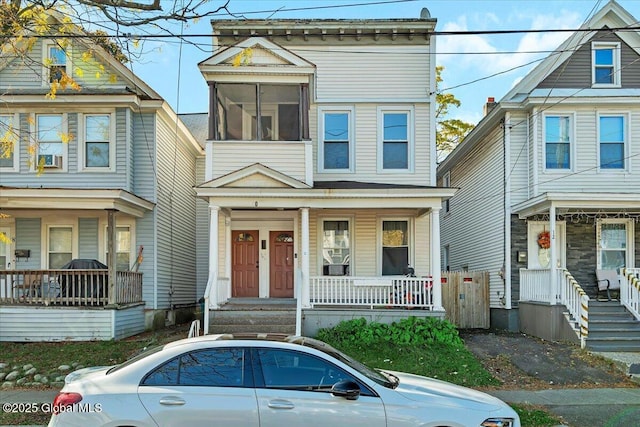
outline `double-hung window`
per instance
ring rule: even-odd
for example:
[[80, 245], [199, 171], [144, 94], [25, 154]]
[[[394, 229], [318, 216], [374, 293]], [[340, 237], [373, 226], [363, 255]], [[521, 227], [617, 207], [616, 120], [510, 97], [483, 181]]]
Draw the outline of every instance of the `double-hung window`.
[[571, 159], [572, 145], [572, 118], [568, 115], [547, 115], [545, 118], [545, 166], [547, 170], [552, 169], [571, 169], [572, 165]]
[[51, 41], [48, 41], [43, 44], [44, 48], [43, 57], [44, 70], [43, 73], [43, 83], [48, 84], [61, 81], [64, 75], [69, 74], [70, 67], [69, 60], [70, 57], [65, 49], [55, 42]]
[[592, 83], [593, 87], [620, 86], [620, 43], [596, 42], [592, 42]]
[[353, 171], [353, 152], [354, 148], [353, 135], [353, 109], [348, 108], [346, 109], [334, 110], [320, 109], [320, 170], [326, 172], [338, 171], [337, 172]]
[[382, 245], [381, 250], [382, 258], [381, 262], [382, 268], [382, 275], [404, 275], [409, 264], [409, 222], [406, 220], [382, 220]]
[[625, 168], [626, 147], [626, 119], [624, 115], [600, 115], [598, 126], [599, 154], [599, 165], [600, 169], [616, 169], [620, 170]]
[[413, 167], [413, 111], [404, 107], [396, 108], [386, 108], [378, 108], [378, 169], [385, 172], [396, 171], [410, 171]]
[[323, 275], [335, 276], [350, 275], [350, 246], [349, 220], [324, 220], [322, 228], [323, 232], [322, 239], [323, 269]]
[[47, 260], [49, 269], [56, 269], [60, 268], [73, 259], [73, 249], [74, 233], [73, 226], [61, 225], [52, 225], [47, 228], [48, 233], [47, 238]]
[[[115, 262], [117, 271], [128, 271], [130, 267], [131, 253], [132, 244], [131, 239], [131, 233], [130, 226], [116, 226], [116, 257]], [[105, 261], [108, 261], [109, 257], [108, 238], [106, 234], [108, 231], [108, 227], [105, 231], [105, 245], [107, 246], [105, 253]]]
[[0, 169], [18, 171], [18, 140], [18, 115], [6, 115], [2, 114], [0, 117]]
[[62, 168], [66, 150], [63, 140], [66, 134], [66, 128], [64, 119], [65, 115], [59, 114], [36, 114], [37, 156], [37, 161], [36, 168], [44, 167], [45, 168]]
[[80, 152], [83, 153], [84, 168], [99, 168], [101, 169], [113, 167], [115, 151], [112, 143], [114, 131], [113, 129], [114, 121], [111, 114], [86, 114], [82, 116], [82, 134], [83, 144], [80, 148]]
[[633, 267], [633, 237], [634, 233], [633, 226], [633, 221], [625, 220], [604, 219], [597, 222], [598, 258], [598, 269], [610, 270], [628, 267]]

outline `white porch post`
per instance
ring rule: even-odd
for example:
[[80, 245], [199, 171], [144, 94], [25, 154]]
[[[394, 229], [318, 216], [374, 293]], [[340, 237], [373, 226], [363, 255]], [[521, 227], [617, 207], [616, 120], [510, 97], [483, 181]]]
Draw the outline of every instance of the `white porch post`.
[[108, 252], [107, 256], [108, 276], [108, 304], [112, 305], [117, 303], [116, 296], [116, 279], [117, 273], [116, 264], [117, 242], [117, 235], [115, 214], [117, 210], [113, 209], [107, 209], [107, 219], [108, 223], [107, 230], [107, 243]]
[[309, 269], [310, 262], [309, 258], [310, 254], [309, 249], [309, 208], [300, 208], [301, 216], [301, 249], [302, 255], [300, 268], [301, 266], [301, 294], [297, 297], [301, 299], [302, 307], [306, 308], [310, 308], [310, 292]]
[[220, 207], [210, 205], [209, 208], [210, 213], [209, 238], [209, 269], [208, 280], [204, 298], [205, 299], [204, 310], [204, 335], [208, 334], [209, 326], [209, 311], [210, 307], [217, 308], [219, 303], [218, 298], [217, 286], [218, 266], [218, 222]]
[[433, 298], [434, 310], [444, 310], [442, 303], [441, 270], [440, 232], [440, 207], [431, 207], [430, 224], [430, 233], [431, 237], [430, 241], [431, 249], [431, 272], [433, 283], [432, 292], [433, 290]]
[[550, 277], [550, 304], [553, 305], [557, 304], [558, 287], [556, 269], [557, 271], [557, 249], [556, 245], [557, 241], [556, 236], [556, 209], [552, 202], [549, 209], [550, 221], [549, 219], [550, 233], [550, 267], [549, 271]]

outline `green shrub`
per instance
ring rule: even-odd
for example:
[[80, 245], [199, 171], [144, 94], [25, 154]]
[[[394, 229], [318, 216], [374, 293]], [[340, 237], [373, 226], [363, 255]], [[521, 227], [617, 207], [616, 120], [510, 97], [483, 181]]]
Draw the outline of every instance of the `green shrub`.
[[397, 345], [405, 345], [446, 344], [455, 347], [463, 347], [463, 343], [455, 326], [450, 322], [433, 317], [421, 318], [412, 316], [397, 322], [387, 324], [374, 322], [368, 323], [362, 318], [341, 322], [333, 328], [320, 329], [316, 337], [333, 345], [369, 345], [379, 343], [387, 343]]

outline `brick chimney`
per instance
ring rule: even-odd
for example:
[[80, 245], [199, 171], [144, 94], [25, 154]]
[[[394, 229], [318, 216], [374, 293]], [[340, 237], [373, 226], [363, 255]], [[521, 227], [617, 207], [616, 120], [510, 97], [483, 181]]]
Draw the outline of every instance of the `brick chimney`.
[[491, 112], [492, 110], [497, 104], [494, 97], [488, 97], [487, 100], [486, 104], [484, 106], [484, 116], [485, 116]]

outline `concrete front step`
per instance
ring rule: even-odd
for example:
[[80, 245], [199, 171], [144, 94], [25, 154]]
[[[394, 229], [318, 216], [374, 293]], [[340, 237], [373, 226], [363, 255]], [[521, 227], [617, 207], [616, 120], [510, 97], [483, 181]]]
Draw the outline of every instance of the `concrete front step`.
[[621, 338], [617, 337], [603, 338], [594, 338], [588, 337], [586, 340], [586, 348], [592, 351], [603, 352], [640, 352], [640, 338]]
[[619, 301], [590, 301], [589, 306], [589, 332], [585, 342], [587, 349], [594, 351], [609, 352], [631, 352], [640, 351], [640, 321], [634, 318]]
[[211, 310], [209, 318], [209, 333], [231, 333], [248, 332], [271, 333], [281, 333], [294, 334], [296, 330], [296, 310], [295, 299], [268, 299], [251, 299], [243, 298], [232, 300], [217, 310]]

